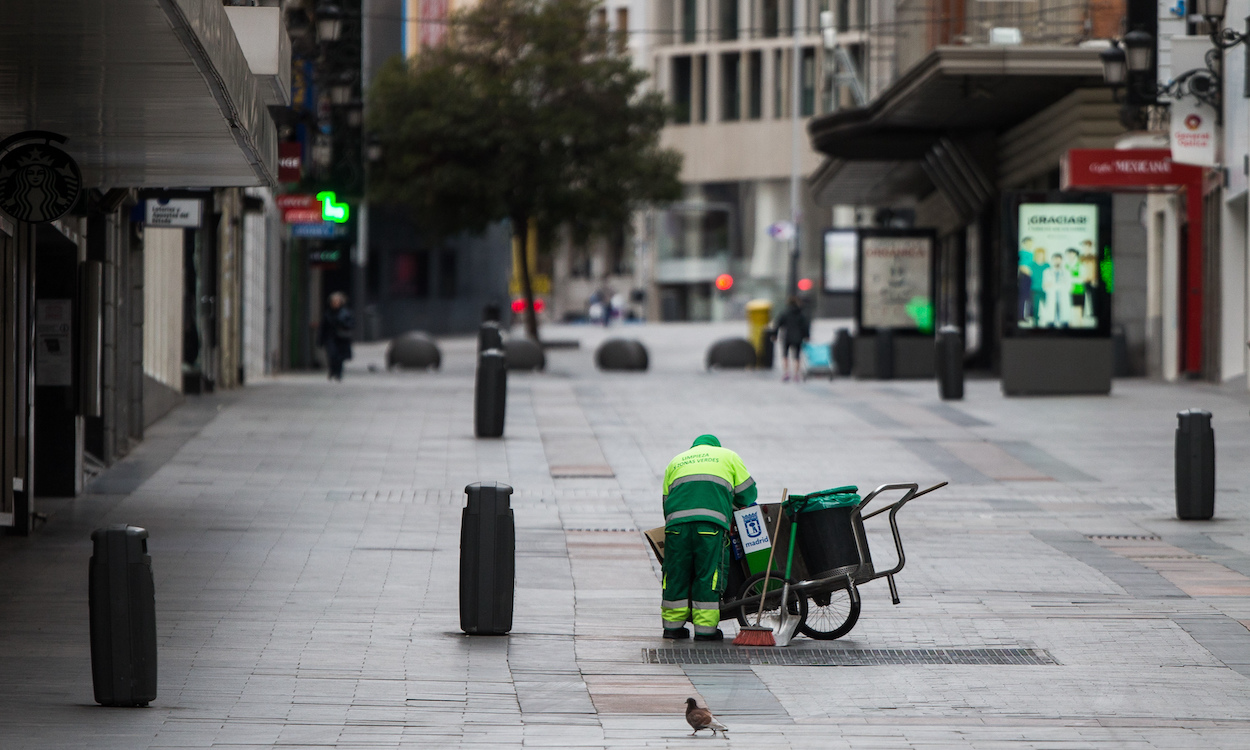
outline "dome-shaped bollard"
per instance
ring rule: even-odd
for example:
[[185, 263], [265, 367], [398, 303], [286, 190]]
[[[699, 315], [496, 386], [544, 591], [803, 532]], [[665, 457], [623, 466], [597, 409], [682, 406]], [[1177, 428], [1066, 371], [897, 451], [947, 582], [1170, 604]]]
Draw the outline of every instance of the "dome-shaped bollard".
[[504, 343], [504, 349], [507, 359], [508, 370], [526, 371], [545, 370], [545, 354], [540, 344], [529, 339], [518, 338], [509, 340]]
[[727, 338], [715, 342], [709, 349], [706, 356], [706, 365], [709, 370], [714, 368], [725, 369], [744, 369], [756, 366], [756, 350], [750, 341], [744, 338]]
[[412, 331], [393, 338], [388, 346], [386, 354], [386, 368], [417, 369], [438, 369], [441, 364], [441, 353], [437, 345], [429, 335], [420, 331]]
[[611, 338], [604, 341], [597, 349], [595, 353], [595, 364], [600, 370], [613, 371], [644, 371], [648, 369], [649, 359], [647, 350], [641, 342], [635, 339]]

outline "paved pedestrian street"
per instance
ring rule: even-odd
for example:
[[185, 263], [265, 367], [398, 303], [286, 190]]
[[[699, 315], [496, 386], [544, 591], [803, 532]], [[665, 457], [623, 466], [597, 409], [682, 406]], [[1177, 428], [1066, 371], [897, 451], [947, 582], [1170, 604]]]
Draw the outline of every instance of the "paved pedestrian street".
[[[233, 392], [193, 398], [152, 428], [142, 446], [75, 500], [41, 500], [48, 521], [31, 537], [0, 540], [0, 748], [29, 748], [581, 748], [1247, 748], [1250, 736], [1250, 395], [1233, 386], [1117, 381], [1112, 397], [1003, 398], [996, 380], [969, 380], [965, 401], [940, 402], [934, 382], [826, 380], [782, 384], [779, 372], [705, 372], [701, 358], [711, 340], [740, 326], [643, 325], [624, 329], [548, 328], [549, 338], [581, 338], [581, 348], [549, 350], [547, 373], [510, 375], [505, 439], [477, 441], [472, 434], [474, 340], [446, 339], [441, 372], [381, 372], [382, 348], [363, 345], [340, 385], [318, 374], [287, 375]], [[739, 453], [758, 480], [761, 502], [846, 484], [951, 483], [899, 513], [907, 565], [897, 578], [901, 604], [892, 607], [885, 580], [865, 584], [859, 625], [837, 642], [798, 637], [783, 658], [712, 644], [660, 640], [658, 567], [639, 531], [661, 525], [659, 485], [667, 460], [705, 431]], [[160, 665], [159, 696], [148, 709], [102, 708], [92, 701], [86, 580], [90, 530], [108, 522], [147, 527], [156, 580]], [[476, 480], [511, 483], [517, 528], [516, 610], [512, 635], [469, 637], [458, 630], [458, 553], [463, 487]], [[1213, 412], [1217, 444], [1217, 513], [1212, 522], [1175, 521], [1172, 460], [1176, 412], [1192, 406]], [[595, 344], [609, 333], [637, 336], [651, 349], [647, 373], [597, 373], [592, 364]], [[689, 738], [682, 707], [694, 695], [730, 728], [728, 739]], [[868, 522], [876, 568], [887, 568], [894, 552], [883, 515]]]

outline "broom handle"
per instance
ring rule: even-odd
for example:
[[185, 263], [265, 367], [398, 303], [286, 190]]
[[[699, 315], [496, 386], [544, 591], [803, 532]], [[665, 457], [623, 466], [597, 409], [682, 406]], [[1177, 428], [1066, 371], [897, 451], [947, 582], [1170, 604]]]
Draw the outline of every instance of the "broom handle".
[[[763, 583], [760, 605], [757, 611], [757, 615], [755, 627], [759, 627], [762, 619], [762, 614], [765, 604], [771, 568], [776, 550], [776, 542], [770, 545], [770, 554]], [[776, 521], [773, 537], [777, 538], [779, 534], [782, 511], [781, 506], [779, 506], [777, 523]], [[788, 495], [788, 488], [783, 488], [782, 505], [785, 503]]]

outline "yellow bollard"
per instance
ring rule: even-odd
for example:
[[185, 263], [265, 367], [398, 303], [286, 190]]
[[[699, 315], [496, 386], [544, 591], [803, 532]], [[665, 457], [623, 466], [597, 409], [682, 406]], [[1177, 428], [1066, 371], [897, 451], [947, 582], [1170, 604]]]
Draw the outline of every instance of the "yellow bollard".
[[764, 361], [764, 339], [763, 332], [770, 325], [772, 318], [772, 304], [770, 300], [764, 299], [750, 300], [746, 305], [747, 331], [747, 338], [756, 349], [757, 361]]

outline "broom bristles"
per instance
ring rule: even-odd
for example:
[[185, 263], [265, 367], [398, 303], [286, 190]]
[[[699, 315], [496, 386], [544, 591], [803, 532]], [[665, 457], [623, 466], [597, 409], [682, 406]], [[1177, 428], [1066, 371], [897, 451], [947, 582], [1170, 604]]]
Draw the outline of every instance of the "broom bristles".
[[743, 626], [731, 644], [739, 646], [757, 646], [768, 647], [775, 646], [776, 642], [770, 627], [765, 627]]

